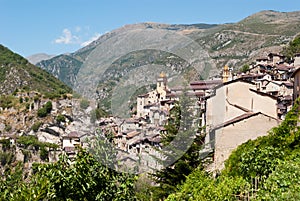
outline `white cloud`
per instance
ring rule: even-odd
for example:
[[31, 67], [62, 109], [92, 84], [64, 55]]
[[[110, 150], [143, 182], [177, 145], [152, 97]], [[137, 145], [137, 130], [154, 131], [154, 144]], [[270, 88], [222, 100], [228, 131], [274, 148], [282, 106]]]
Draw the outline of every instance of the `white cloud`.
[[63, 31], [63, 35], [53, 41], [58, 44], [74, 44], [78, 43], [79, 39], [77, 36], [73, 35], [71, 31], [68, 29], [64, 29]]
[[89, 39], [86, 41], [81, 43], [82, 48], [83, 47], [88, 45], [92, 42], [100, 37], [102, 35], [99, 33], [95, 33], [94, 36], [93, 36]]

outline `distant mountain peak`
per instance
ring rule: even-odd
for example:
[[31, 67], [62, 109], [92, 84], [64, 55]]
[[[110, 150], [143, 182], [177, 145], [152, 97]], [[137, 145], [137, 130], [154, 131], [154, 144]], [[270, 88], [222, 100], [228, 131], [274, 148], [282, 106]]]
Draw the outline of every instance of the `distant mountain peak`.
[[32, 55], [25, 58], [31, 63], [34, 64], [34, 65], [43, 60], [47, 60], [52, 58], [56, 55], [50, 55], [43, 53], [39, 53]]

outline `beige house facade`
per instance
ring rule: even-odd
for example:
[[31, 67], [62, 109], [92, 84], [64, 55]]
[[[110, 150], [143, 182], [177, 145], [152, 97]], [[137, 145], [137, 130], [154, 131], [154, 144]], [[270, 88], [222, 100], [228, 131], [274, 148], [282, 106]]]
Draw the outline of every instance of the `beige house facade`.
[[266, 135], [271, 128], [278, 125], [278, 121], [277, 98], [268, 94], [262, 92], [256, 91], [256, 85], [257, 84], [240, 79], [238, 79], [218, 86], [212, 96], [207, 99], [206, 118], [206, 129], [205, 150], [208, 151], [210, 150], [214, 152], [214, 170], [221, 170], [224, 166], [224, 162], [229, 156], [231, 152], [241, 144], [251, 139], [254, 139], [260, 136]]
[[215, 91], [214, 95], [213, 95], [207, 99], [206, 118], [206, 124], [208, 130], [215, 126], [241, 115], [247, 112], [260, 112], [270, 116], [277, 119], [277, 101], [276, 97], [263, 93], [256, 91], [256, 86], [254, 83], [246, 81], [239, 79], [218, 86]]
[[253, 140], [261, 136], [267, 135], [269, 130], [276, 126], [280, 123], [277, 119], [266, 115], [261, 113], [256, 113], [250, 112], [242, 115], [224, 123], [213, 128], [210, 135], [215, 139], [214, 146], [214, 170], [223, 170], [225, 161], [229, 158], [232, 151], [236, 149], [240, 145], [248, 141], [249, 140]]

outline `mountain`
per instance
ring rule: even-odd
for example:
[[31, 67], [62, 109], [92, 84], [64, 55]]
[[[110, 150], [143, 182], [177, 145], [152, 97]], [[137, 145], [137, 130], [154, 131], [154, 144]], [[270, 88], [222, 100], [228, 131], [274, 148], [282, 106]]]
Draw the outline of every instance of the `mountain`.
[[[175, 77], [182, 76], [186, 79], [193, 80], [205, 79], [219, 73], [219, 69], [226, 65], [236, 70], [260, 57], [264, 57], [271, 52], [277, 53], [300, 32], [300, 11], [283, 13], [274, 11], [262, 11], [246, 18], [236, 23], [213, 25], [204, 24], [178, 25], [159, 24], [150, 22], [137, 24], [127, 25], [103, 35], [87, 46], [69, 55], [60, 55], [48, 60], [40, 62], [37, 65], [51, 73], [70, 86], [88, 96], [97, 96], [102, 100], [112, 95], [117, 87], [126, 90], [125, 86], [134, 85], [137, 89], [146, 84], [153, 84], [152, 80], [162, 71], [166, 72], [169, 78], [176, 83]], [[112, 103], [108, 101], [103, 101], [107, 108]]]
[[43, 53], [38, 53], [40, 54], [35, 54], [30, 56], [26, 58], [29, 62], [35, 65], [36, 64], [39, 62], [43, 61], [44, 60], [48, 60], [54, 57], [56, 55], [50, 55]]
[[30, 63], [26, 59], [19, 55], [11, 51], [7, 48], [1, 45], [0, 46], [0, 94], [9, 94], [17, 90], [21, 89], [37, 91], [43, 93], [43, 94], [48, 93], [60, 93], [71, 92], [70, 88], [62, 82], [49, 73], [42, 69], [37, 67]]

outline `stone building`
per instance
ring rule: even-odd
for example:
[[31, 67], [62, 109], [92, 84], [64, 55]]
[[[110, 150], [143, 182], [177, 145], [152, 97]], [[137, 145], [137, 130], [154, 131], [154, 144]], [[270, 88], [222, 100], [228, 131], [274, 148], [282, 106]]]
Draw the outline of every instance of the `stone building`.
[[210, 134], [212, 139], [214, 139], [213, 147], [214, 153], [214, 163], [212, 168], [216, 170], [220, 170], [224, 168], [224, 164], [225, 160], [229, 158], [231, 152], [243, 143], [247, 142], [249, 140], [253, 140], [261, 136], [267, 135], [269, 130], [278, 125], [281, 122], [276, 118], [272, 117], [259, 112], [248, 112], [229, 120], [224, 122], [224, 123], [217, 125], [211, 129]]
[[205, 147], [204, 151], [209, 152], [214, 152], [214, 170], [221, 170], [224, 166], [224, 162], [229, 156], [232, 150], [236, 148], [239, 145], [250, 139], [254, 139], [262, 135], [266, 135], [268, 130], [275, 126], [279, 123], [278, 117], [277, 98], [274, 96], [261, 92], [257, 91], [255, 83], [243, 80], [244, 79], [237, 79], [223, 84], [216, 87], [214, 93], [207, 99], [206, 118], [206, 132]]

